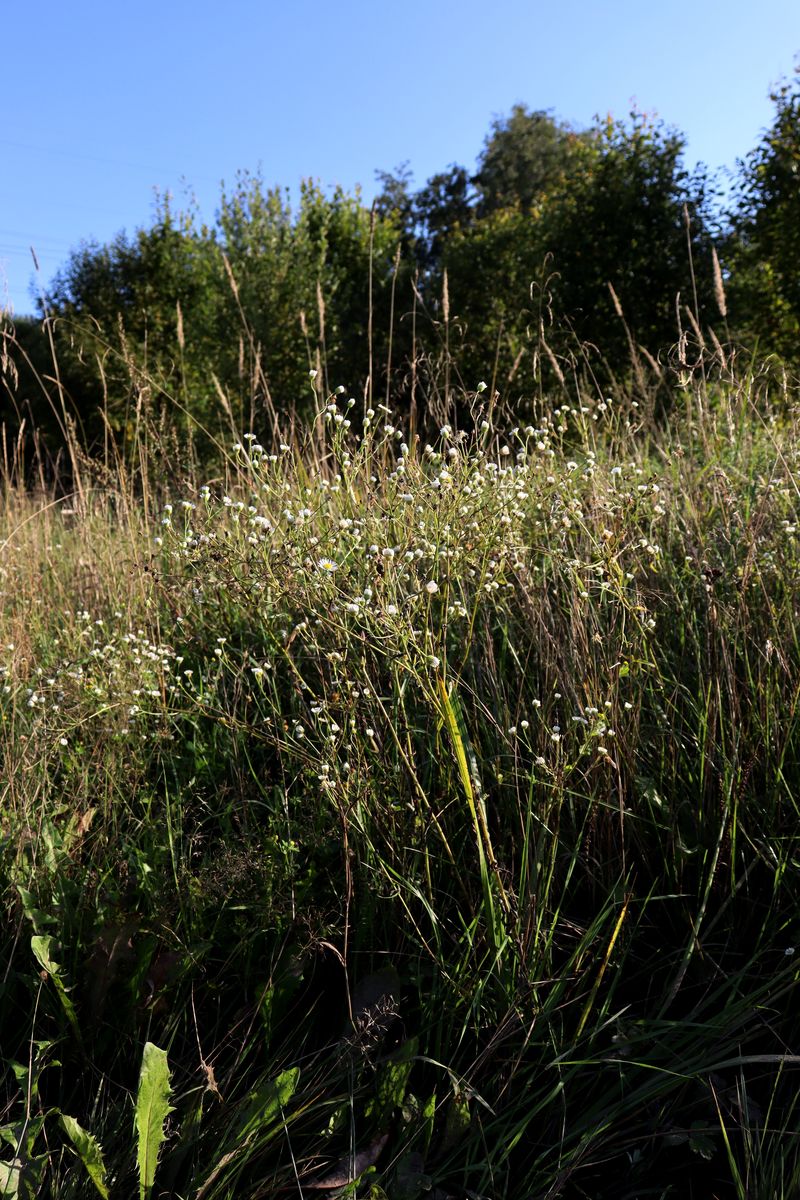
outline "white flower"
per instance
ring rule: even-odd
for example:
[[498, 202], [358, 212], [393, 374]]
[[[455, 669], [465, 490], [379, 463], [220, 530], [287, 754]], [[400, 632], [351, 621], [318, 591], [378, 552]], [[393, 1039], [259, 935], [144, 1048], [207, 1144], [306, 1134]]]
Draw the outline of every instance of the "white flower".
[[334, 560], [328, 557], [321, 557], [317, 563], [317, 569], [324, 574], [333, 574], [338, 568], [338, 563]]
[[429, 580], [425, 585], [425, 590], [428, 594], [432, 595], [436, 594], [439, 590], [439, 585], [433, 580]]

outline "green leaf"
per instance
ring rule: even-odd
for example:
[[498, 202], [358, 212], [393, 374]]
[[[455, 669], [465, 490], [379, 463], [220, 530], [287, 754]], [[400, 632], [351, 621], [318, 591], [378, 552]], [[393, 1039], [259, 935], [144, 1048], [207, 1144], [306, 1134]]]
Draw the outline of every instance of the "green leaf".
[[56, 918], [37, 907], [32, 893], [21, 885], [17, 886], [17, 892], [26, 917], [31, 923], [35, 932], [38, 932], [39, 928], [47, 924], [52, 925], [56, 924]]
[[715, 1153], [716, 1147], [714, 1140], [709, 1134], [707, 1126], [703, 1121], [695, 1121], [689, 1129], [689, 1143], [691, 1150], [705, 1160], [711, 1159]]
[[0, 1197], [17, 1197], [21, 1195], [20, 1186], [24, 1164], [21, 1159], [16, 1158], [11, 1162], [4, 1161], [0, 1162]]
[[427, 1153], [433, 1137], [437, 1098], [435, 1090], [423, 1104], [421, 1110], [421, 1114], [423, 1121], [423, 1132], [422, 1145], [425, 1153]]
[[135, 1126], [137, 1137], [137, 1159], [139, 1175], [139, 1200], [145, 1200], [153, 1187], [159, 1152], [165, 1138], [164, 1128], [167, 1116], [174, 1109], [169, 1105], [170, 1091], [170, 1075], [166, 1052], [147, 1041], [144, 1048], [135, 1109]]
[[389, 1060], [384, 1062], [379, 1069], [376, 1080], [376, 1096], [365, 1106], [365, 1112], [368, 1117], [373, 1118], [380, 1127], [390, 1118], [394, 1110], [401, 1107], [405, 1098], [408, 1081], [418, 1050], [418, 1039], [412, 1038], [402, 1044]]
[[0, 1196], [5, 1200], [34, 1200], [40, 1189], [49, 1157], [45, 1154], [30, 1158], [16, 1157], [11, 1161], [0, 1162]]
[[275, 1120], [281, 1110], [290, 1100], [296, 1089], [300, 1073], [299, 1068], [293, 1068], [282, 1073], [273, 1080], [268, 1081], [251, 1092], [248, 1098], [248, 1104], [242, 1116], [237, 1133], [240, 1141], [244, 1141], [260, 1129]]
[[457, 1088], [454, 1088], [454, 1093], [448, 1103], [446, 1110], [445, 1127], [443, 1135], [443, 1149], [450, 1149], [465, 1137], [469, 1130], [471, 1122], [471, 1116], [468, 1097]]
[[23, 1119], [0, 1128], [0, 1139], [14, 1148], [15, 1152], [24, 1159], [32, 1157], [35, 1143], [43, 1128], [46, 1118], [44, 1114], [29, 1120]]
[[99, 1194], [107, 1200], [108, 1194], [108, 1189], [106, 1185], [106, 1171], [101, 1148], [94, 1136], [84, 1129], [80, 1125], [73, 1117], [61, 1114], [60, 1120], [65, 1132], [69, 1138]]
[[75, 1011], [62, 975], [62, 967], [52, 958], [52, 951], [55, 944], [55, 939], [49, 935], [40, 935], [36, 934], [31, 937], [31, 948], [34, 955], [41, 968], [47, 973], [55, 986], [60, 1003], [78, 1041], [82, 1045], [82, 1039]]

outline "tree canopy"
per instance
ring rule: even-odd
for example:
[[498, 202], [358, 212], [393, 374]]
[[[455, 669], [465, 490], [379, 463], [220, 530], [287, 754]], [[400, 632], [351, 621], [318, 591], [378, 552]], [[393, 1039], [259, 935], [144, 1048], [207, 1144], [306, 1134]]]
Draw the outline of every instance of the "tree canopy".
[[[251, 426], [266, 407], [285, 414], [316, 402], [307, 381], [315, 370], [321, 388], [390, 395], [400, 403], [419, 399], [418, 380], [446, 360], [447, 379], [460, 378], [469, 386], [489, 375], [513, 397], [531, 395], [542, 383], [542, 363], [591, 361], [595, 379], [629, 374], [638, 355], [664, 361], [687, 319], [697, 329], [720, 322], [720, 276], [711, 235], [716, 235], [730, 302], [725, 337], [743, 337], [796, 363], [800, 341], [800, 88], [797, 75], [773, 90], [774, 122], [741, 166], [728, 214], [716, 213], [713, 185], [702, 169], [686, 169], [684, 136], [637, 111], [624, 121], [604, 117], [582, 131], [522, 103], [492, 122], [473, 172], [454, 162], [416, 188], [409, 165], [377, 173], [381, 189], [370, 207], [356, 194], [305, 181], [294, 205], [288, 192], [244, 171], [223, 194], [212, 226], [161, 198], [150, 225], [103, 245], [85, 242], [72, 253], [42, 301], [58, 355], [60, 391], [88, 445], [109, 434], [132, 439], [142, 413], [192, 431], [197, 438], [214, 437], [223, 425]], [[22, 322], [17, 335], [34, 369], [19, 361], [27, 392], [48, 388], [50, 341]], [[19, 424], [19, 398], [13, 398], [5, 416]]]
[[800, 349], [800, 67], [792, 77], [772, 89], [771, 98], [775, 108], [773, 122], [740, 167], [728, 217], [727, 264], [732, 319], [749, 340], [759, 342], [762, 350], [774, 352], [795, 363]]

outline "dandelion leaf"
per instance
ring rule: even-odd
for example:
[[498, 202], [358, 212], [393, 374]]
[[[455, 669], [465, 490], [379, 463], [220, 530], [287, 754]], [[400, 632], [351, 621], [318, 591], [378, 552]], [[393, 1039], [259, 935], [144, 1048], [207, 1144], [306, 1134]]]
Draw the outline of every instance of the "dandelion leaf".
[[87, 1131], [72, 1117], [62, 1114], [60, 1118], [63, 1128], [84, 1166], [98, 1193], [107, 1200], [109, 1194], [106, 1184], [106, 1171], [101, 1148], [94, 1136]]
[[165, 1124], [168, 1114], [173, 1110], [169, 1103], [170, 1093], [170, 1075], [166, 1052], [147, 1041], [144, 1048], [135, 1109], [135, 1127], [137, 1138], [137, 1159], [139, 1175], [139, 1198], [143, 1200], [149, 1195], [153, 1187], [159, 1152], [165, 1139]]

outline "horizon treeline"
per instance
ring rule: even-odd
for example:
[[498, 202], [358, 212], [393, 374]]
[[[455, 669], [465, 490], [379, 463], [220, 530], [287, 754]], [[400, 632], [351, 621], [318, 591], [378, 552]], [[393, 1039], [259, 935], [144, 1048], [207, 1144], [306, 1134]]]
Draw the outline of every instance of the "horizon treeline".
[[316, 400], [307, 376], [315, 370], [318, 391], [343, 387], [371, 404], [387, 401], [410, 410], [433, 408], [484, 380], [510, 400], [537, 396], [551, 384], [578, 374], [599, 389], [634, 382], [638, 373], [671, 381], [670, 365], [686, 366], [707, 348], [737, 345], [797, 365], [800, 336], [800, 72], [773, 90], [774, 121], [742, 163], [726, 197], [705, 168], [686, 169], [684, 135], [637, 111], [626, 120], [598, 119], [587, 129], [574, 129], [547, 111], [531, 111], [520, 103], [490, 126], [474, 173], [453, 163], [416, 189], [408, 166], [376, 173], [382, 189], [370, 207], [356, 194], [304, 180], [294, 206], [285, 187], [267, 187], [260, 175], [243, 171], [221, 197], [213, 225], [202, 224], [192, 206], [179, 211], [168, 196], [159, 198], [151, 224], [103, 245], [87, 241], [74, 251], [41, 297], [36, 318], [3, 318], [3, 384], [0, 414], [8, 435], [33, 426], [53, 449], [72, 431], [89, 450], [113, 437], [130, 440], [144, 415], [203, 441], [223, 428], [263, 425], [264, 413], [305, 416]]

